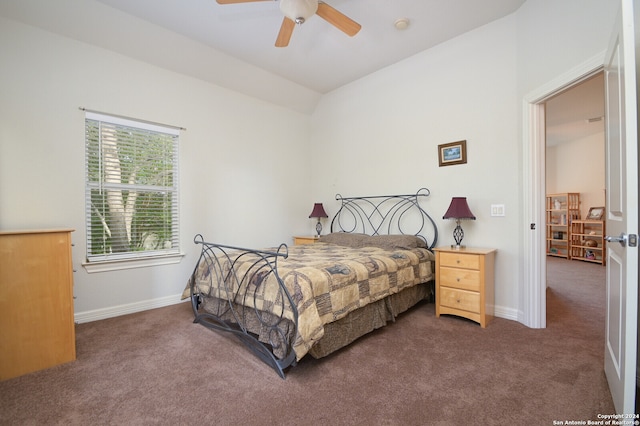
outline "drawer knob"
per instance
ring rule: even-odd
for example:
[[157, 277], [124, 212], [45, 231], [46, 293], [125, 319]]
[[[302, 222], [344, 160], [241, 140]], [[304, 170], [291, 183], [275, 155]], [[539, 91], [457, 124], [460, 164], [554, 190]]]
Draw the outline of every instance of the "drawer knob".
[[459, 277], [455, 279], [457, 280], [455, 281], [460, 282], [460, 278]]
[[459, 265], [460, 261], [459, 258], [458, 260], [457, 258], [456, 263], [458, 263]]

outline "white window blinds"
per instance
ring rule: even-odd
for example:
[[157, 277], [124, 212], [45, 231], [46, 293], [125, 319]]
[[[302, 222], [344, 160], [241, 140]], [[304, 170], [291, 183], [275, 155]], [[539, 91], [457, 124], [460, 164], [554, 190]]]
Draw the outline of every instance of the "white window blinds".
[[179, 129], [90, 112], [86, 112], [85, 120], [86, 164], [86, 189], [85, 193], [87, 238], [87, 261], [125, 260], [179, 254], [178, 173], [178, 151]]

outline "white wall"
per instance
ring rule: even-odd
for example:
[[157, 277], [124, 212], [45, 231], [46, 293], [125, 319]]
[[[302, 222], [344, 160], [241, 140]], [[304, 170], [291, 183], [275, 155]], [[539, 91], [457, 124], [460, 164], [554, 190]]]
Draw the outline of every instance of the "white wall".
[[[196, 262], [198, 251], [192, 241], [195, 233], [202, 233], [209, 240], [230, 244], [262, 247], [290, 241], [292, 232], [306, 227], [313, 200], [308, 192], [310, 177], [303, 159], [309, 158], [305, 135], [309, 133], [308, 116], [172, 72], [155, 67], [109, 51], [0, 18], [0, 51], [3, 57], [0, 72], [0, 229], [74, 227], [75, 309], [77, 318], [97, 318], [115, 312], [126, 312], [177, 300]], [[180, 264], [90, 274], [81, 266], [85, 253], [84, 208], [84, 115], [80, 107], [185, 127], [180, 143], [180, 183], [181, 245], [186, 256]]]
[[596, 55], [606, 50], [619, 4], [619, 0], [527, 0], [517, 12], [518, 74], [518, 94], [520, 99]]
[[547, 147], [546, 165], [547, 193], [555, 193], [576, 192], [580, 193], [581, 203], [581, 218], [586, 218], [590, 207], [596, 207], [605, 206], [605, 163], [604, 159], [605, 151], [605, 133], [596, 134], [563, 143], [553, 147]]
[[[455, 223], [441, 219], [453, 196], [466, 196], [470, 208], [478, 220], [463, 222], [464, 244], [479, 247], [494, 247], [498, 249], [496, 276], [496, 305], [502, 309], [502, 316], [515, 317], [518, 291], [513, 278], [518, 273], [517, 241], [513, 236], [517, 232], [518, 202], [517, 158], [518, 152], [516, 78], [515, 16], [510, 16], [414, 56], [324, 96], [319, 104], [313, 117], [313, 142], [322, 145], [329, 155], [327, 159], [315, 165], [313, 183], [327, 201], [338, 191], [343, 195], [410, 193], [424, 186], [433, 194], [424, 206], [433, 216], [440, 230], [439, 246], [454, 243], [452, 233]], [[467, 164], [438, 167], [438, 145], [459, 140], [467, 140]], [[506, 206], [506, 217], [490, 217], [490, 208], [495, 202]]]

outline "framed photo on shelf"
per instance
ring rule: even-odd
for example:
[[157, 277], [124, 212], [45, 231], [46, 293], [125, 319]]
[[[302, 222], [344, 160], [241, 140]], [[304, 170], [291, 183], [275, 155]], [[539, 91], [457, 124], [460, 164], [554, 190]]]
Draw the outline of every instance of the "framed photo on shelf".
[[459, 141], [445, 144], [438, 145], [438, 151], [439, 167], [459, 164], [463, 164], [467, 163], [466, 144], [466, 140]]
[[603, 207], [591, 207], [586, 218], [586, 220], [602, 220], [604, 213], [605, 208]]

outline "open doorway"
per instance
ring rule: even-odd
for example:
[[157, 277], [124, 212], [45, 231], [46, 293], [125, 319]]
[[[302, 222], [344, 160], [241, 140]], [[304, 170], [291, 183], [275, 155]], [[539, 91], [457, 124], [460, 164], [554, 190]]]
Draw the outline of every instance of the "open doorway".
[[[549, 287], [573, 275], [577, 280], [580, 273], [586, 273], [589, 279], [600, 280], [603, 288], [605, 284], [605, 273], [594, 268], [593, 263], [604, 267], [606, 244], [603, 238], [605, 234], [604, 216], [601, 223], [586, 221], [594, 211], [605, 206], [605, 123], [604, 74], [601, 70], [578, 83], [550, 97], [544, 102], [545, 122], [545, 192], [546, 274], [546, 282]], [[547, 320], [555, 313], [547, 311]], [[600, 282], [596, 282], [596, 287], [600, 288]]]
[[526, 326], [534, 328], [546, 328], [546, 244], [545, 219], [546, 184], [545, 179], [546, 148], [545, 144], [546, 136], [545, 113], [546, 102], [602, 72], [604, 61], [604, 55], [596, 55], [594, 57], [525, 95], [523, 99], [523, 176], [523, 224], [524, 258], [528, 260], [523, 263], [523, 280], [520, 297], [518, 320]]
[[548, 99], [545, 103], [546, 154], [545, 155], [546, 193], [580, 193], [579, 217], [585, 220], [591, 207], [600, 207], [605, 205], [605, 171], [604, 80], [603, 72], [599, 72], [584, 81]]

